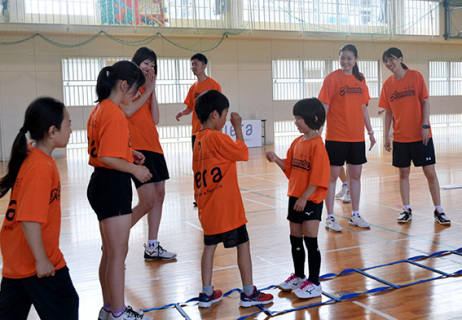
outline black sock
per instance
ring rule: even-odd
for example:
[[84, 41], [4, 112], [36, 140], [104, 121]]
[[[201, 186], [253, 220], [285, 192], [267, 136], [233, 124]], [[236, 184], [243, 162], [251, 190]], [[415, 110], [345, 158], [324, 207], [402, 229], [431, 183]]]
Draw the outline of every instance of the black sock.
[[309, 276], [308, 280], [312, 282], [313, 284], [318, 285], [320, 284], [319, 279], [320, 268], [321, 262], [321, 255], [318, 247], [317, 238], [304, 237], [304, 241], [307, 248], [308, 254], [308, 258]]
[[290, 235], [291, 250], [292, 254], [293, 261], [295, 273], [295, 275], [299, 277], [300, 278], [304, 278], [305, 276], [304, 272], [305, 260], [305, 249], [303, 245], [303, 238], [301, 237], [297, 237]]

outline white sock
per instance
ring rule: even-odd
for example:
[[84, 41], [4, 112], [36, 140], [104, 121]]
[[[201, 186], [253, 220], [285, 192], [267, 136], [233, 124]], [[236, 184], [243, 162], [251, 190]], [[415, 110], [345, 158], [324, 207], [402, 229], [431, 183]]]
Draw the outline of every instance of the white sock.
[[352, 216], [359, 215], [359, 211], [352, 211]]
[[410, 206], [411, 205], [404, 205], [403, 208], [403, 210], [409, 212]]
[[435, 210], [439, 213], [444, 213], [444, 211], [440, 205], [436, 206], [435, 205]]
[[152, 247], [153, 248], [157, 247], [158, 243], [158, 240], [156, 239], [152, 240], [148, 240], [148, 247]]
[[335, 220], [334, 214], [328, 214], [327, 218], [333, 217]]

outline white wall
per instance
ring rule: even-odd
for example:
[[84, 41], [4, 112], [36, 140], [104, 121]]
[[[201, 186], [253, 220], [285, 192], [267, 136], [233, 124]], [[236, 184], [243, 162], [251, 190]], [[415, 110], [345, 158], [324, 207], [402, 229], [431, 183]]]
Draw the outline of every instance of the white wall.
[[[428, 61], [434, 59], [462, 59], [462, 42], [455, 40], [446, 42], [439, 39], [427, 39], [423, 42], [401, 40], [397, 41], [363, 41], [309, 39], [302, 35], [285, 40], [279, 37], [262, 37], [251, 33], [225, 39], [220, 46], [209, 52], [205, 52], [211, 64], [212, 77], [220, 83], [225, 94], [229, 98], [232, 110], [240, 113], [244, 119], [267, 119], [267, 143], [273, 143], [273, 122], [279, 120], [291, 120], [294, 101], [272, 101], [272, 79], [271, 60], [276, 59], [294, 58], [309, 59], [338, 59], [338, 50], [344, 43], [352, 43], [356, 45], [361, 59], [381, 59], [383, 51], [392, 46], [400, 47], [404, 55], [404, 61], [409, 68], [418, 70], [428, 80]], [[9, 156], [12, 143], [23, 121], [24, 112], [30, 102], [37, 96], [48, 95], [63, 100], [61, 65], [61, 59], [67, 57], [131, 57], [138, 47], [126, 46], [102, 36], [88, 45], [70, 49], [53, 46], [39, 38], [12, 46], [0, 46], [0, 160], [6, 160]], [[189, 58], [194, 52], [179, 48], [158, 36], [148, 47], [156, 51], [159, 57], [174, 57]], [[432, 113], [461, 113], [461, 97], [431, 97]], [[176, 125], [175, 114], [185, 106], [181, 104], [160, 105], [161, 125]], [[76, 129], [84, 129], [91, 107], [71, 109], [72, 127]], [[63, 43], [77, 43], [87, 40], [92, 35], [63, 34], [53, 34], [53, 40]], [[11, 32], [2, 34], [2, 41], [11, 41], [27, 37], [23, 34]], [[372, 99], [369, 110], [371, 115], [377, 115], [377, 99]], [[129, 40], [143, 39], [147, 36], [122, 35], [117, 37]], [[383, 66], [383, 78], [390, 76], [390, 72]], [[190, 118], [181, 120], [180, 124], [189, 124]], [[182, 41], [181, 37], [176, 36], [177, 41]]]

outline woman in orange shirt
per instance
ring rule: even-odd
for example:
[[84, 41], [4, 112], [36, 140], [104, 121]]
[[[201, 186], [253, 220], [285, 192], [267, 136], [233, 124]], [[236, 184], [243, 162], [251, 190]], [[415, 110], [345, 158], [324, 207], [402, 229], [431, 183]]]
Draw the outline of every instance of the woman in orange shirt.
[[102, 239], [102, 256], [99, 269], [99, 274], [104, 304], [99, 313], [99, 320], [120, 320], [137, 319], [152, 320], [152, 317], [144, 316], [142, 312], [125, 305], [124, 292], [125, 269], [124, 264], [128, 249], [129, 234], [132, 223], [132, 211], [131, 204], [132, 200], [131, 175], [141, 182], [148, 181], [152, 176], [148, 169], [141, 165], [144, 161], [143, 155], [136, 151], [131, 150], [127, 121], [120, 107], [121, 104], [129, 104], [145, 81], [143, 74], [137, 66], [129, 61], [120, 61], [111, 66], [105, 67], [99, 72], [96, 88], [98, 99], [98, 103], [92, 111], [87, 123], [89, 164], [95, 168], [90, 180], [87, 191], [87, 196], [91, 206], [97, 215]]
[[[451, 223], [441, 206], [439, 183], [435, 168], [435, 154], [429, 120], [430, 108], [427, 89], [422, 75], [417, 71], [409, 70], [403, 62], [402, 52], [397, 48], [390, 48], [383, 53], [382, 61], [393, 74], [384, 82], [378, 107], [385, 108], [385, 115], [384, 136], [385, 142], [384, 146], [387, 151], [393, 150], [393, 166], [398, 167], [400, 175], [400, 191], [403, 204], [403, 211], [397, 220], [400, 223], [406, 223], [412, 219], [412, 211], [410, 207], [410, 187], [409, 180], [411, 159], [416, 167], [421, 166], [426, 177], [434, 205], [434, 220], [440, 224], [447, 225]], [[391, 145], [389, 133], [393, 117], [393, 149]]]
[[[51, 98], [39, 98], [30, 104], [26, 111], [23, 127], [19, 131], [13, 144], [7, 175], [0, 180], [0, 199], [12, 188], [10, 200], [1, 231], [1, 250], [3, 258], [2, 278], [0, 294], [0, 320], [27, 320], [32, 303], [41, 319], [68, 319], [77, 320], [79, 299], [71, 280], [67, 266], [62, 253], [59, 248], [59, 242], [61, 222], [61, 199], [60, 176], [55, 162], [51, 155], [54, 149], [66, 147], [72, 130], [70, 116], [63, 103]], [[33, 143], [27, 144], [26, 132], [30, 132]]]
[[121, 107], [127, 119], [131, 140], [132, 148], [142, 153], [145, 158], [144, 166], [148, 168], [152, 175], [152, 178], [143, 184], [134, 178], [134, 183], [137, 189], [139, 200], [138, 204], [133, 208], [132, 226], [148, 212], [148, 240], [145, 246], [144, 258], [147, 260], [171, 260], [176, 258], [176, 253], [169, 252], [162, 247], [158, 241], [158, 234], [162, 213], [164, 197], [165, 197], [165, 181], [170, 177], [161, 145], [159, 139], [159, 135], [156, 126], [159, 122], [159, 108], [155, 89], [157, 73], [157, 57], [154, 51], [146, 47], [142, 47], [136, 51], [131, 61], [139, 66], [145, 77], [146, 81], [145, 85], [140, 88], [137, 98], [128, 105]]
[[364, 77], [359, 71], [357, 64], [358, 53], [355, 46], [348, 44], [340, 48], [339, 57], [341, 68], [329, 74], [325, 79], [319, 95], [319, 99], [326, 109], [327, 116], [326, 121], [327, 125], [325, 143], [329, 156], [331, 168], [331, 174], [328, 192], [325, 200], [328, 214], [326, 221], [326, 228], [335, 232], [339, 232], [343, 229], [337, 222], [333, 213], [335, 194], [336, 181], [346, 160], [349, 176], [349, 185], [352, 207], [352, 213], [348, 224], [363, 228], [369, 228], [370, 224], [359, 215], [359, 208], [362, 164], [366, 163], [364, 131], [364, 126], [367, 129], [370, 141], [370, 151], [375, 143], [374, 133], [371, 126], [367, 106], [370, 98]]

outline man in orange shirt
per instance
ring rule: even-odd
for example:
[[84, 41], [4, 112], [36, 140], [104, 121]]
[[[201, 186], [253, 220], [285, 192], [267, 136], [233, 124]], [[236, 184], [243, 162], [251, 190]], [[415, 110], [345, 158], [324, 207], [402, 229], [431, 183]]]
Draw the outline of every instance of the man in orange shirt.
[[[179, 121], [182, 116], [187, 115], [193, 113], [192, 118], [192, 145], [193, 149], [197, 133], [201, 130], [201, 124], [197, 116], [194, 108], [197, 97], [204, 92], [208, 90], [217, 90], [221, 93], [221, 86], [212, 78], [207, 76], [205, 72], [207, 66], [208, 60], [205, 55], [198, 53], [191, 57], [191, 69], [198, 80], [190, 87], [188, 94], [184, 102], [186, 106], [182, 111], [177, 113], [176, 120]], [[198, 206], [195, 200], [194, 202], [194, 206]]]
[[225, 248], [237, 247], [238, 264], [243, 285], [240, 302], [241, 307], [248, 307], [259, 304], [267, 304], [272, 302], [273, 298], [272, 294], [265, 294], [257, 290], [253, 283], [249, 239], [246, 227], [247, 222], [237, 179], [236, 161], [248, 161], [248, 149], [244, 142], [241, 117], [236, 113], [231, 113], [231, 121], [236, 133], [236, 142], [221, 132], [226, 122], [229, 106], [229, 101], [223, 94], [216, 90], [209, 90], [198, 97], [194, 108], [203, 128], [198, 132], [193, 151], [193, 164], [195, 197], [197, 201], [199, 218], [204, 232], [204, 248], [201, 263], [202, 283], [203, 289], [199, 296], [199, 307], [210, 307], [212, 303], [218, 302], [222, 297], [222, 292], [218, 290], [213, 290], [212, 283], [213, 257], [218, 243], [222, 242]]
[[195, 103], [198, 96], [204, 92], [208, 90], [217, 90], [222, 93], [221, 86], [215, 80], [210, 77], [206, 75], [205, 71], [207, 67], [208, 60], [205, 55], [198, 53], [191, 57], [191, 69], [196, 77], [197, 77], [197, 81], [190, 87], [188, 94], [184, 102], [187, 106], [181, 112], [177, 113], [176, 118], [178, 122], [182, 116], [187, 115], [193, 113], [192, 118], [192, 143], [194, 148], [194, 142], [196, 138], [197, 133], [201, 130], [201, 124], [198, 118], [194, 109]]

